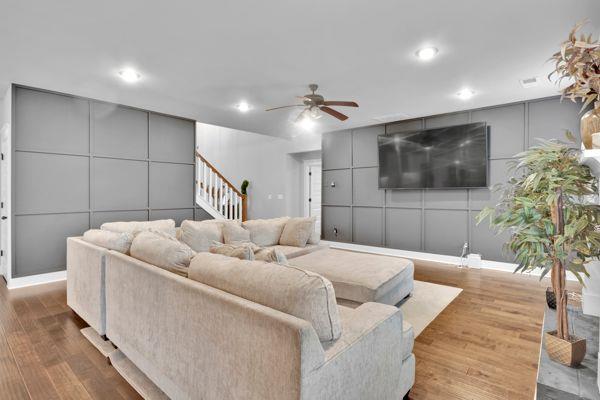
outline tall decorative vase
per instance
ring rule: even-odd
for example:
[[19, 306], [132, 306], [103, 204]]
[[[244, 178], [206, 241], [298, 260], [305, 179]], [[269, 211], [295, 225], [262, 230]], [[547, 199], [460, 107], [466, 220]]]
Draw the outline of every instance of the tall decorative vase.
[[592, 140], [592, 135], [596, 133], [600, 132], [600, 101], [596, 101], [593, 109], [587, 112], [582, 116], [581, 121], [580, 128], [581, 138], [584, 145], [586, 149], [593, 149]]

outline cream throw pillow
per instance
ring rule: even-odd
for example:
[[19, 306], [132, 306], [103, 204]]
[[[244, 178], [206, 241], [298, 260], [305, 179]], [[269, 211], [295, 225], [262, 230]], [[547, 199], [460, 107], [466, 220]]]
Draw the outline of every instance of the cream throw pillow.
[[187, 277], [187, 273], [190, 262], [196, 253], [190, 247], [185, 244], [180, 242], [173, 237], [161, 231], [149, 230], [138, 233], [133, 240], [130, 250], [131, 256], [140, 260], [183, 276]]
[[254, 252], [251, 246], [243, 244], [233, 245], [235, 244], [229, 244], [215, 243], [209, 248], [209, 252], [215, 254], [219, 254], [224, 255], [230, 257], [234, 257], [243, 260], [249, 260], [251, 261], [255, 259]]
[[116, 232], [98, 229], [90, 229], [83, 234], [83, 240], [101, 247], [116, 251], [125, 254], [129, 253], [131, 244], [133, 240], [134, 236], [132, 233], [126, 232]]
[[276, 249], [260, 248], [254, 252], [254, 259], [258, 261], [264, 261], [270, 263], [274, 263], [284, 265], [288, 265], [288, 261], [285, 255], [280, 251]]
[[222, 233], [221, 224], [210, 221], [196, 221], [184, 220], [181, 225], [180, 240], [197, 252], [204, 252], [208, 251], [213, 242], [222, 242]]
[[316, 219], [315, 217], [308, 217], [306, 218], [290, 218], [286, 223], [280, 238], [279, 244], [283, 245], [299, 247], [305, 247], [314, 230]]
[[283, 218], [265, 219], [249, 220], [242, 223], [242, 226], [250, 232], [250, 240], [257, 245], [263, 247], [270, 246], [278, 244], [283, 230], [286, 223], [289, 219], [289, 217], [281, 217]]
[[222, 225], [223, 243], [228, 244], [232, 244], [238, 242], [250, 242], [250, 232], [242, 227], [241, 225], [235, 222], [230, 222]]
[[113, 222], [103, 223], [99, 229], [116, 232], [127, 232], [135, 234], [141, 231], [152, 229], [165, 232], [174, 237], [176, 234], [175, 221], [171, 219], [164, 220], [145, 221]]

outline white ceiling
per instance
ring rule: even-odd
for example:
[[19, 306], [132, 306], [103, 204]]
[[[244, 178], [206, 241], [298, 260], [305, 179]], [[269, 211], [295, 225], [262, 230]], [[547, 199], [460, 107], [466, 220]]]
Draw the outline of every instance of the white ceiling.
[[[331, 130], [376, 123], [378, 117], [395, 120], [553, 95], [557, 93], [556, 87], [544, 79], [552, 66], [546, 62], [576, 22], [585, 18], [593, 19], [586, 29], [600, 34], [600, 0], [423, 0], [419, 1], [309, 0], [215, 1], [69, 0], [59, 1], [0, 0], [0, 86], [12, 82], [116, 102], [192, 118], [206, 123], [279, 136], [295, 135], [300, 130], [292, 122], [298, 111], [263, 112], [264, 108], [295, 103], [294, 96], [306, 93], [308, 83], [319, 82], [322, 94], [332, 100], [356, 100], [360, 109], [343, 109], [351, 118], [343, 123], [326, 116], [319, 121], [319, 130]], [[144, 77], [135, 85], [124, 84], [116, 74], [123, 66], [134, 66]], [[414, 57], [415, 50], [428, 45], [438, 46], [440, 53], [432, 62], [422, 63]], [[522, 89], [517, 80], [539, 75], [545, 80], [538, 88]], [[478, 94], [469, 101], [461, 101], [454, 95], [463, 87], [471, 87]], [[254, 108], [242, 115], [233, 106], [241, 100], [247, 100]]]

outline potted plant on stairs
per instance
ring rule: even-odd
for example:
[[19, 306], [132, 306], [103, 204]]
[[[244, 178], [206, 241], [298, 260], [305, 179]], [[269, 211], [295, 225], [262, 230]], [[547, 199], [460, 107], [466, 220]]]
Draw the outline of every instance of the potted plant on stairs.
[[585, 196], [597, 194], [597, 184], [588, 167], [579, 163], [579, 151], [557, 140], [545, 141], [516, 156], [512, 168], [515, 175], [504, 185], [499, 186], [503, 189], [500, 201], [494, 208], [484, 208], [477, 217], [477, 224], [487, 219], [499, 232], [508, 231], [512, 234], [505, 246], [515, 255], [515, 260], [518, 265], [515, 272], [526, 272], [540, 268], [542, 278], [550, 272], [552, 285], [556, 300], [557, 330], [545, 333], [546, 348], [551, 359], [570, 366], [578, 365], [585, 355], [585, 341], [570, 334], [567, 313], [566, 271], [571, 271], [582, 283], [582, 275], [588, 275], [584, 265], [585, 261], [600, 256], [600, 205], [585, 203]]

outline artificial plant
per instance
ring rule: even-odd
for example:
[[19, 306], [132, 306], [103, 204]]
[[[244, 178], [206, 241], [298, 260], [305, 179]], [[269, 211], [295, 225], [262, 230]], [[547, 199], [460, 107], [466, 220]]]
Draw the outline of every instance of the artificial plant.
[[578, 32], [585, 24], [585, 22], [579, 22], [570, 33], [568, 39], [561, 44], [560, 51], [556, 52], [551, 58], [555, 63], [555, 70], [549, 75], [549, 79], [556, 75], [557, 83], [561, 83], [565, 79], [570, 81], [570, 84], [561, 90], [563, 97], [568, 98], [575, 102], [579, 99], [583, 103], [582, 110], [586, 108], [589, 104], [595, 101], [600, 101], [600, 44], [597, 40], [593, 40], [591, 34], [587, 36], [581, 34], [579, 38], [577, 36]]
[[477, 224], [489, 218], [490, 224], [500, 232], [509, 230], [511, 237], [504, 247], [513, 253], [517, 264], [515, 272], [525, 272], [542, 268], [541, 278], [550, 272], [552, 285], [557, 305], [557, 337], [569, 341], [567, 313], [566, 271], [571, 271], [582, 284], [582, 275], [589, 276], [583, 263], [587, 260], [600, 256], [600, 205], [585, 203], [585, 197], [598, 193], [597, 183], [587, 166], [579, 164], [579, 151], [557, 140], [540, 140], [541, 144], [517, 155], [509, 167], [514, 175], [506, 184], [498, 186], [501, 192], [500, 202], [494, 208], [486, 207], [477, 217]]

